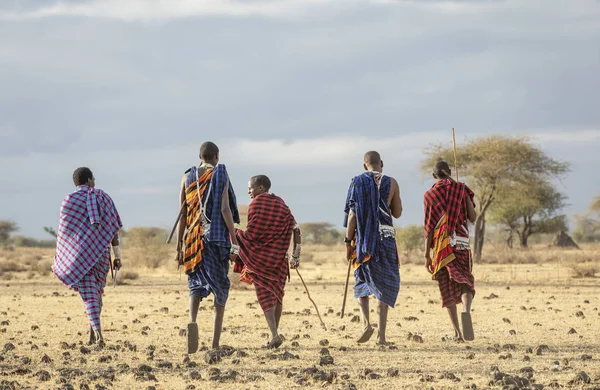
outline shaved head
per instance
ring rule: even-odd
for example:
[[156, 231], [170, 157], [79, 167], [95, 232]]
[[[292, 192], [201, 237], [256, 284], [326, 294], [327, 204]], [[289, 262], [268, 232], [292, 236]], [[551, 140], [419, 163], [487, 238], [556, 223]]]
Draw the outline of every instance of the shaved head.
[[381, 157], [379, 153], [375, 151], [368, 151], [364, 156], [364, 164], [369, 167], [378, 167], [380, 166], [382, 162]]
[[209, 161], [207, 162], [213, 161], [216, 159], [219, 152], [219, 149], [215, 143], [211, 142], [206, 142], [201, 145], [200, 150], [200, 157], [202, 161]]
[[440, 160], [438, 160], [434, 166], [433, 169], [433, 173], [434, 177], [442, 179], [445, 178], [450, 178], [451, 176], [451, 170], [449, 165], [446, 161]]

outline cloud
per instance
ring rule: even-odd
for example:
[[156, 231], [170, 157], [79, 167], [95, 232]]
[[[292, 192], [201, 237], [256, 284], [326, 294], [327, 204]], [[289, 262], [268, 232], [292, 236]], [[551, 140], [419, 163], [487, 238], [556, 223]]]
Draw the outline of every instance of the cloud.
[[223, 0], [183, 0], [171, 1], [149, 0], [94, 0], [81, 3], [58, 2], [31, 10], [7, 11], [0, 13], [0, 19], [9, 20], [32, 20], [52, 17], [67, 16], [114, 19], [126, 21], [162, 21], [200, 16], [225, 16], [244, 17], [248, 16], [279, 17], [299, 16], [299, 14], [314, 6], [336, 2], [332, 0], [263, 0], [245, 1]]
[[533, 138], [542, 142], [578, 143], [587, 143], [591, 142], [596, 144], [600, 143], [600, 129], [590, 129], [588, 130], [571, 130], [547, 132], [542, 132], [534, 133]]

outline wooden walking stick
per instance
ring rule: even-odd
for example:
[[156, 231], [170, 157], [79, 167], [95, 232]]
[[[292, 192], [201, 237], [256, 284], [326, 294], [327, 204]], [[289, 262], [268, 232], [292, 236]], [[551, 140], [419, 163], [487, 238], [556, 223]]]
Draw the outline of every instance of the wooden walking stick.
[[347, 295], [349, 283], [350, 273], [352, 265], [352, 261], [349, 261], [348, 264], [347, 274], [345, 284], [344, 294], [342, 307], [341, 310], [340, 317], [342, 318], [344, 317]]
[[321, 317], [317, 306], [313, 299], [311, 297], [308, 288], [301, 275], [298, 269], [297, 268], [295, 269], [304, 287], [307, 294], [308, 298], [312, 303], [316, 310], [318, 316], [321, 323], [321, 325], [327, 332], [327, 328]]
[[455, 132], [454, 128], [452, 128], [453, 145], [454, 155], [454, 159], [456, 176], [456, 180], [458, 183], [459, 179], [458, 167], [457, 158], [457, 152], [456, 143]]

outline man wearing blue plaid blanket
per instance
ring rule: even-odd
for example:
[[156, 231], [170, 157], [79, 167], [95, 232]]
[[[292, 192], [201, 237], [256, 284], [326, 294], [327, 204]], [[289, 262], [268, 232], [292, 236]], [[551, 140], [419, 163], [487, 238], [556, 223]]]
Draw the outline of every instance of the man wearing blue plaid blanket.
[[379, 313], [377, 344], [386, 345], [386, 330], [388, 307], [394, 307], [400, 287], [399, 263], [392, 217], [398, 218], [403, 214], [399, 188], [396, 180], [383, 174], [383, 162], [378, 152], [370, 151], [364, 155], [364, 173], [353, 178], [348, 193], [345, 208], [346, 217], [344, 225], [347, 229], [345, 240], [347, 251], [347, 260], [352, 263], [356, 282], [353, 295], [358, 299], [364, 325], [364, 330], [357, 340], [358, 343], [368, 342], [374, 331], [369, 318], [369, 296], [374, 295], [378, 301]]

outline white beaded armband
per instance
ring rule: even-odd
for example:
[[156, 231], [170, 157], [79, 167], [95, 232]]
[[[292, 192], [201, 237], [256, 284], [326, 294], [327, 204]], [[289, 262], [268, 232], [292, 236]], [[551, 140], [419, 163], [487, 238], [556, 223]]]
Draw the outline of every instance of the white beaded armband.
[[230, 254], [235, 255], [239, 255], [240, 251], [240, 246], [238, 245], [232, 244], [231, 247]]
[[112, 247], [115, 260], [116, 259], [121, 259], [121, 253], [120, 246], [118, 245]]

